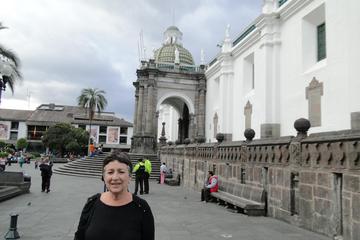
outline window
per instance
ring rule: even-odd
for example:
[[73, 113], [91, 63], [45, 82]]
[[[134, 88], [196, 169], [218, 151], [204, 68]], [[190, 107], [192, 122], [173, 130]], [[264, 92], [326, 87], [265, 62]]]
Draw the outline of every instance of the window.
[[120, 137], [120, 144], [127, 144], [127, 137]]
[[286, 0], [278, 0], [278, 6], [280, 7], [286, 2], [288, 1]]
[[46, 126], [37, 126], [32, 125], [28, 126], [28, 132], [27, 136], [28, 140], [41, 140], [41, 138], [44, 134], [46, 132], [47, 128]]
[[122, 134], [126, 135], [127, 133], [127, 127], [121, 127], [120, 130], [120, 134]]
[[105, 144], [106, 142], [106, 135], [99, 135], [99, 143], [101, 143]]
[[321, 61], [321, 64], [326, 64], [326, 61], [322, 61], [327, 58], [326, 43], [326, 23], [325, 21], [326, 17], [326, 13], [325, 2], [303, 17], [302, 26], [302, 51], [303, 71], [306, 72], [310, 70], [315, 66]]
[[82, 124], [79, 124], [78, 127], [84, 129], [82, 130], [86, 130], [86, 125]]
[[19, 122], [11, 122], [11, 129], [13, 130], [17, 130], [19, 127]]
[[244, 93], [247, 93], [255, 88], [255, 70], [254, 57], [254, 53], [253, 53], [249, 55], [244, 59]]
[[317, 61], [320, 61], [326, 58], [326, 27], [325, 23], [323, 23], [317, 26]]
[[18, 134], [18, 132], [16, 131], [11, 131], [10, 134], [10, 140], [17, 140]]
[[103, 133], [106, 134], [107, 132], [107, 126], [100, 126], [99, 131], [99, 133]]

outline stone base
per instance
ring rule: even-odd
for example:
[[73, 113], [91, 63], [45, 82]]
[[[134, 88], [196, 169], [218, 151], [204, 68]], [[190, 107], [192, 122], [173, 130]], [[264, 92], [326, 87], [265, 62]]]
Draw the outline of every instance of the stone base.
[[351, 115], [351, 129], [354, 130], [360, 130], [360, 112], [352, 112]]
[[141, 136], [134, 136], [132, 137], [131, 148], [130, 152], [133, 153], [134, 153], [155, 154], [157, 150], [156, 140], [154, 136], [148, 136], [145, 135]]
[[231, 142], [232, 140], [232, 134], [228, 133], [224, 133], [224, 142]]
[[261, 124], [261, 132], [260, 137], [261, 139], [266, 138], [275, 138], [280, 137], [280, 124], [274, 123], [275, 124], [268, 123], [264, 123], [266, 124]]

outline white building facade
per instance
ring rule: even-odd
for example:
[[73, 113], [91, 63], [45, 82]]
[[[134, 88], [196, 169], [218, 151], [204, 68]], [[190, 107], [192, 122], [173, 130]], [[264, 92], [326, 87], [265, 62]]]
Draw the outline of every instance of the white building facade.
[[310, 120], [312, 126], [309, 132], [319, 132], [360, 128], [360, 97], [358, 93], [360, 89], [360, 70], [357, 66], [357, 60], [360, 55], [360, 13], [360, 1], [354, 0], [341, 1], [333, 0], [265, 0], [261, 15], [235, 39], [231, 39], [227, 28], [221, 52], [210, 64], [206, 72], [207, 83], [206, 104], [206, 142], [215, 142], [216, 133], [224, 133], [227, 140], [243, 140], [244, 129], [251, 128], [256, 131], [256, 138], [276, 137], [295, 134], [293, 124], [295, 120], [302, 117]]

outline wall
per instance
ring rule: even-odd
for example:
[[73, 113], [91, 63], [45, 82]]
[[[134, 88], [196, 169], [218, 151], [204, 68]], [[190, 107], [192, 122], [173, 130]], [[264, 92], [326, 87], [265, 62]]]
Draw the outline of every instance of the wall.
[[[309, 118], [309, 102], [306, 98], [306, 89], [314, 77], [323, 85], [323, 94], [321, 98], [321, 125], [310, 129], [310, 133], [351, 129], [351, 112], [360, 112], [360, 104], [358, 90], [360, 86], [359, 76], [360, 70], [357, 65], [357, 60], [360, 55], [360, 32], [358, 28], [360, 21], [360, 16], [356, 13], [360, 7], [360, 1], [350, 0], [345, 3], [335, 0], [289, 0], [280, 8], [276, 8], [267, 13], [260, 16], [254, 21], [255, 29], [231, 49], [231, 59], [233, 70], [233, 90], [231, 94], [225, 91], [219, 93], [221, 89], [216, 83], [224, 70], [223, 61], [223, 53], [219, 54], [215, 63], [210, 66], [206, 72], [207, 81], [206, 112], [206, 135], [207, 141], [215, 141], [213, 134], [213, 119], [215, 111], [225, 116], [233, 115], [232, 126], [226, 126], [226, 122], [222, 121], [223, 116], [219, 116], [220, 132], [227, 133], [225, 129], [232, 129], [233, 140], [243, 140], [243, 134], [245, 127], [244, 108], [248, 100], [253, 106], [251, 126], [260, 137], [260, 125], [266, 123], [280, 123], [280, 136], [286, 136], [292, 133], [292, 122], [299, 117]], [[317, 47], [316, 42], [316, 25], [326, 22], [326, 58], [318, 62], [316, 58]], [[244, 60], [254, 53], [255, 75], [255, 89], [248, 91], [244, 69]], [[233, 96], [233, 107], [231, 111], [222, 108], [229, 95]]]
[[196, 144], [169, 146], [162, 147], [160, 151], [160, 160], [165, 163], [181, 176], [183, 187], [190, 188], [200, 191], [203, 186], [207, 170], [214, 170], [219, 179], [221, 185], [232, 184], [236, 186], [240, 184], [241, 174], [241, 168], [245, 169], [245, 185], [250, 186], [262, 187], [267, 193], [267, 215], [313, 231], [324, 234], [330, 237], [342, 235], [346, 240], [358, 240], [360, 235], [360, 131], [340, 131], [334, 132], [312, 134], [308, 137], [285, 137], [269, 140], [255, 140], [247, 142], [240, 141], [236, 142]]

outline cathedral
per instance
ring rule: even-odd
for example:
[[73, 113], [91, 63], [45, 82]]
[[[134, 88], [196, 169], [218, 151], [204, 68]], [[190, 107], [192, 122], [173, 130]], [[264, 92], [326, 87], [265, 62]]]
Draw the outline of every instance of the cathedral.
[[244, 130], [250, 128], [255, 130], [257, 138], [269, 138], [294, 135], [293, 123], [296, 119], [305, 118], [311, 122], [310, 133], [352, 129], [360, 129], [360, 104], [358, 92], [360, 85], [357, 59], [360, 54], [360, 31], [357, 30], [360, 23], [360, 1], [350, 0], [344, 3], [334, 0], [264, 0], [261, 14], [235, 37], [229, 35], [230, 26], [226, 27], [221, 50], [209, 63], [196, 65], [191, 54], [182, 44], [182, 32], [175, 26], [170, 26], [165, 32], [162, 46], [154, 52], [154, 56], [147, 61], [142, 61], [141, 66], [137, 71], [138, 80], [133, 84], [136, 88], [136, 101], [134, 121], [134, 144], [141, 148], [143, 144], [154, 147], [164, 129], [166, 140], [183, 143], [186, 138], [193, 142], [215, 142], [217, 133], [223, 133], [226, 141], [244, 140]]

